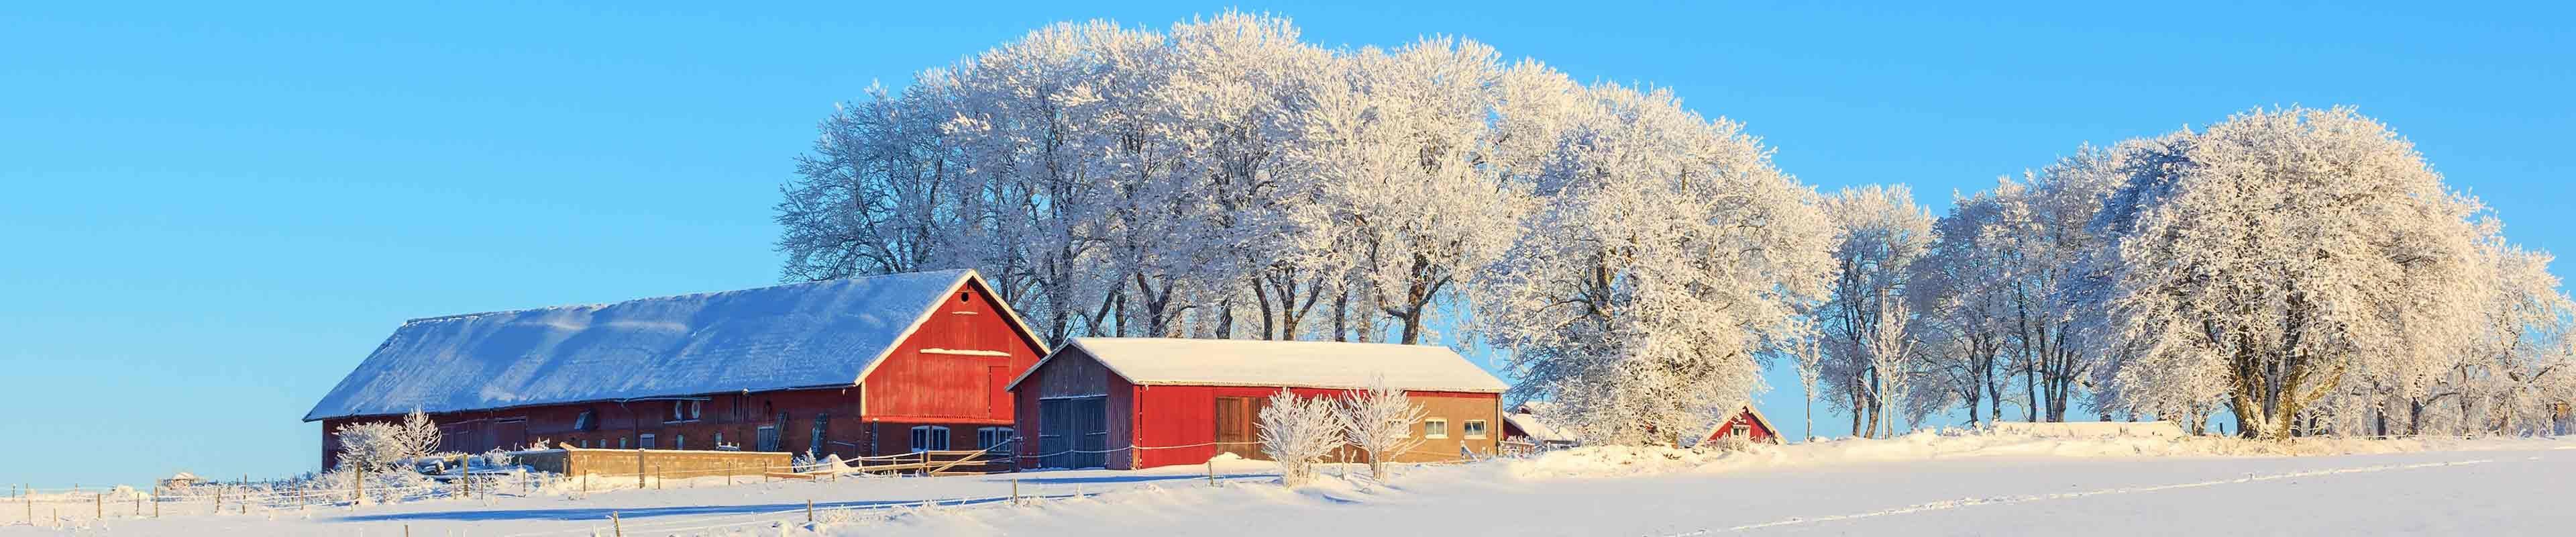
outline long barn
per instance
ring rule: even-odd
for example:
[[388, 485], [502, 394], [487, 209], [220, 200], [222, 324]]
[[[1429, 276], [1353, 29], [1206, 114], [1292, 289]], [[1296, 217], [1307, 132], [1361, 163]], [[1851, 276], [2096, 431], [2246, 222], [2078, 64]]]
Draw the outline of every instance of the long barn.
[[1411, 427], [1422, 444], [1394, 460], [1405, 462], [1456, 460], [1464, 453], [1493, 454], [1500, 436], [1500, 395], [1508, 385], [1446, 347], [1363, 343], [1141, 338], [1078, 338], [1047, 357], [1010, 385], [1018, 406], [1017, 429], [1023, 431], [1021, 467], [1135, 469], [1205, 462], [1223, 452], [1259, 460], [1257, 417], [1267, 398], [1284, 388], [1300, 397], [1337, 397], [1380, 381], [1404, 392], [1427, 413]]
[[541, 440], [579, 447], [799, 452], [819, 457], [881, 455], [920, 449], [977, 449], [1005, 444], [1013, 435], [1014, 407], [1004, 386], [1047, 354], [1045, 346], [973, 270], [955, 270], [874, 276], [618, 302], [436, 317], [407, 321], [313, 408], [304, 420], [323, 422], [322, 465], [332, 467], [338, 450], [332, 431], [345, 423], [395, 419], [416, 409], [428, 413], [446, 432], [442, 450], [471, 452], [516, 448]]

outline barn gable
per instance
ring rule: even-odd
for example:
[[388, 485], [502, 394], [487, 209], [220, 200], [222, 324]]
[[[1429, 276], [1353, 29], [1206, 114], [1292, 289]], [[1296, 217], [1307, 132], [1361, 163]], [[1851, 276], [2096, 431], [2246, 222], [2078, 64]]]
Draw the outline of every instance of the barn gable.
[[[405, 323], [310, 411], [305, 420], [397, 414], [416, 409], [439, 412], [567, 403], [854, 385], [910, 335], [951, 295], [981, 280], [971, 269], [872, 276], [732, 291], [642, 299], [602, 305], [565, 306], [419, 319]], [[1014, 329], [1027, 333], [1015, 315], [1003, 308]]]

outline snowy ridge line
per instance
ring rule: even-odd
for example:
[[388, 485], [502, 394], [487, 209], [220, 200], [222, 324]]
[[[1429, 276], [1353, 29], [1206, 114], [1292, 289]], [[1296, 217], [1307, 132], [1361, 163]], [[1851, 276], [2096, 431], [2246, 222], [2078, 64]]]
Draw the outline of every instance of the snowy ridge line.
[[2003, 505], [2110, 495], [2152, 492], [2332, 475], [2463, 466], [2496, 462], [2493, 458], [2399, 465], [2379, 465], [2270, 474], [2228, 479], [2139, 487], [2115, 488], [2076, 492], [1991, 498], [1976, 498], [1931, 502], [1869, 512], [1808, 518], [1798, 517], [1764, 523], [1743, 525], [1716, 530], [1705, 529], [1666, 535], [1662, 537], [1687, 537], [1705, 535], [1717, 532], [1740, 532], [1777, 527], [1848, 520], [1989, 505]]

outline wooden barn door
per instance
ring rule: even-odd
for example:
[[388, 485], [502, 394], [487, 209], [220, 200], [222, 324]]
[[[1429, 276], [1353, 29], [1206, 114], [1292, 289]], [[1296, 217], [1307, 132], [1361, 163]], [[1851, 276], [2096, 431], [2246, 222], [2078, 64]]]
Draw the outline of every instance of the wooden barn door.
[[1077, 398], [1040, 400], [1040, 466], [1054, 468], [1084, 468], [1105, 466], [1106, 451], [1108, 447], [1105, 397], [1085, 397]]
[[1266, 404], [1265, 399], [1245, 397], [1216, 397], [1214, 411], [1215, 441], [1219, 443], [1217, 453], [1232, 453], [1245, 458], [1259, 458], [1261, 454], [1257, 441], [1257, 418], [1260, 408]]
[[491, 447], [507, 450], [515, 450], [527, 445], [527, 420], [523, 418], [512, 418], [508, 419], [496, 420], [490, 429], [491, 435], [488, 443]]

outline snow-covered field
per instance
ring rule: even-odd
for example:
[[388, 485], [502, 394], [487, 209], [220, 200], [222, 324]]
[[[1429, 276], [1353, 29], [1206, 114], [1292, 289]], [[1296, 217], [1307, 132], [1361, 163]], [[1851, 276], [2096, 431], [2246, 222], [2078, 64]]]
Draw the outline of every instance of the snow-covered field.
[[[612, 510], [624, 535], [1366, 535], [1450, 531], [1513, 535], [1904, 534], [1913, 535], [2420, 534], [2563, 534], [2576, 526], [2576, 511], [2563, 506], [2576, 466], [2576, 440], [2373, 441], [2339, 440], [2281, 446], [2208, 439], [2054, 440], [1920, 434], [1892, 440], [1830, 442], [1723, 453], [1597, 448], [1473, 464], [1405, 467], [1385, 484], [1335, 479], [1294, 491], [1278, 487], [1265, 462], [1229, 462], [1215, 468], [1220, 485], [1210, 485], [1205, 466], [1136, 471], [1057, 471], [970, 477], [850, 479], [835, 483], [781, 483], [469, 501], [457, 500], [250, 515], [168, 514], [159, 519], [74, 522], [70, 529], [0, 526], [0, 535], [404, 535], [609, 535]], [[1053, 497], [1017, 505], [1006, 500], [1016, 479], [1023, 495]], [[819, 524], [805, 525], [806, 500], [817, 502]]]

